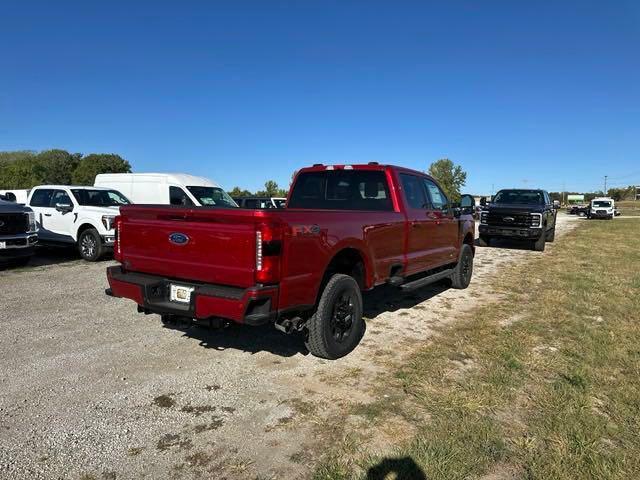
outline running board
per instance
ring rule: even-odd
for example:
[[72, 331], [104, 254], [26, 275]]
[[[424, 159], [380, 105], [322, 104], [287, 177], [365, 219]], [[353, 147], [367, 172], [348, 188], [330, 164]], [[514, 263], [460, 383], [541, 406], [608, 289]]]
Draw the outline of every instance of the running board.
[[454, 271], [454, 269], [447, 269], [425, 277], [404, 284], [399, 287], [404, 291], [411, 291], [425, 286], [447, 278], [450, 278]]

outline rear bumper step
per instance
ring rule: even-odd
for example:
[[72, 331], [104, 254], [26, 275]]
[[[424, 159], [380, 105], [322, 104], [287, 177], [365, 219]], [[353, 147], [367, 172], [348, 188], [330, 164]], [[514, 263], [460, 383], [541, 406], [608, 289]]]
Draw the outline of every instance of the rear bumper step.
[[[111, 296], [131, 299], [136, 302], [142, 311], [159, 314], [167, 314], [200, 319], [220, 318], [251, 325], [259, 325], [275, 320], [277, 313], [278, 286], [255, 286], [244, 289], [230, 286], [198, 283], [133, 272], [124, 272], [120, 266], [107, 267], [107, 275], [110, 287], [105, 293]], [[189, 303], [179, 303], [169, 300], [170, 284], [194, 288]]]

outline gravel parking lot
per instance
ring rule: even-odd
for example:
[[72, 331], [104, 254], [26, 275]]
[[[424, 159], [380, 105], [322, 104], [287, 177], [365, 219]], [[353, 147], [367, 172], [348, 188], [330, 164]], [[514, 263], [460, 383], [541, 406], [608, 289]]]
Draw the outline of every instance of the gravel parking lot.
[[[67, 252], [36, 259], [34, 267], [0, 272], [0, 320], [3, 330], [0, 341], [0, 478], [22, 479], [53, 478], [199, 478], [307, 478], [314, 460], [322, 451], [322, 439], [315, 434], [317, 425], [349, 403], [369, 401], [377, 372], [406, 355], [432, 335], [441, 324], [455, 320], [459, 313], [483, 302], [495, 300], [490, 284], [505, 265], [543, 255], [509, 243], [496, 248], [478, 248], [472, 285], [462, 292], [438, 285], [404, 296], [383, 288], [365, 295], [366, 334], [360, 346], [349, 357], [336, 361], [325, 361], [308, 355], [300, 338], [284, 335], [271, 328], [232, 327], [219, 332], [197, 327], [164, 327], [156, 315], [140, 315], [131, 301], [104, 296], [106, 267], [113, 262], [85, 263]], [[582, 220], [560, 214], [558, 218], [557, 235], [565, 234]]]

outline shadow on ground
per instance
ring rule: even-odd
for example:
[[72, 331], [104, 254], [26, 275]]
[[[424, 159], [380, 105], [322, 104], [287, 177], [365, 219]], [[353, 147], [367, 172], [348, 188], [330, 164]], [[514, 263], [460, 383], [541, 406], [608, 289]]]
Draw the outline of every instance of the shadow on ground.
[[398, 288], [387, 285], [383, 285], [369, 292], [365, 292], [363, 296], [364, 308], [364, 317], [368, 319], [374, 319], [379, 315], [386, 312], [394, 312], [398, 310], [411, 308], [449, 289], [450, 285], [449, 281], [443, 279], [443, 281], [432, 284], [411, 292], [404, 292]]
[[398, 480], [427, 480], [427, 476], [412, 458], [407, 457], [401, 458], [385, 458], [379, 463], [368, 470], [366, 480], [384, 480], [391, 478]]
[[[304, 344], [304, 337], [302, 333], [294, 333], [287, 335], [275, 329], [272, 324], [254, 327], [231, 323], [227, 328], [211, 328], [204, 322], [194, 322], [188, 319], [178, 319], [164, 324], [164, 328], [181, 331], [185, 337], [197, 340], [202, 347], [221, 351], [229, 349], [244, 351], [253, 354], [264, 350], [279, 356], [287, 357], [299, 354], [307, 355], [309, 353]], [[423, 288], [410, 293], [405, 293], [394, 287], [388, 286], [382, 286], [364, 294], [363, 299], [364, 304], [363, 315], [366, 319], [372, 319], [385, 312], [392, 312], [402, 309], [410, 308], [433, 297], [449, 288], [447, 281], [443, 281]]]
[[253, 354], [263, 351], [267, 351], [276, 355], [286, 357], [294, 356], [299, 353], [307, 356], [308, 352], [304, 344], [304, 340], [301, 334], [293, 334], [287, 335], [276, 330], [271, 324], [255, 327], [233, 324], [225, 328], [210, 328], [203, 324], [197, 324], [193, 322], [179, 321], [175, 323], [165, 323], [165, 328], [181, 331], [185, 337], [197, 340], [202, 347], [221, 351], [229, 349], [240, 350]]
[[480, 247], [478, 244], [479, 240], [477, 238], [475, 242], [477, 248], [497, 248], [515, 250], [526, 250], [533, 251], [533, 247], [531, 241], [525, 240], [514, 240], [498, 238], [492, 238], [489, 247]]

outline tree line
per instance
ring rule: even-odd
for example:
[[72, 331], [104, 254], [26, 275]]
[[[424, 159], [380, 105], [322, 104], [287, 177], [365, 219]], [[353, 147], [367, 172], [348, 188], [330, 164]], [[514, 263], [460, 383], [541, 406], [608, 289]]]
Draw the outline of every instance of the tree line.
[[288, 189], [280, 188], [278, 184], [273, 180], [267, 180], [264, 185], [264, 190], [259, 190], [255, 192], [252, 192], [246, 189], [242, 189], [240, 186], [235, 186], [232, 190], [227, 192], [231, 196], [235, 198], [240, 197], [251, 197], [255, 196], [260, 197], [286, 197], [288, 194]]
[[85, 155], [81, 153], [72, 153], [59, 149], [52, 149], [39, 152], [31, 151], [6, 151], [0, 152], [0, 188], [7, 189], [28, 189], [38, 185], [46, 184], [79, 185], [93, 185], [96, 174], [103, 173], [126, 173], [131, 172], [131, 164], [117, 154], [93, 153]]
[[635, 186], [627, 186], [629, 187], [615, 188], [609, 188], [607, 192], [598, 191], [583, 193], [585, 192], [549, 192], [551, 199], [561, 201], [564, 199], [566, 201], [568, 195], [584, 195], [585, 202], [589, 202], [593, 199], [599, 197], [609, 197], [616, 201], [629, 200], [635, 200], [636, 188]]

